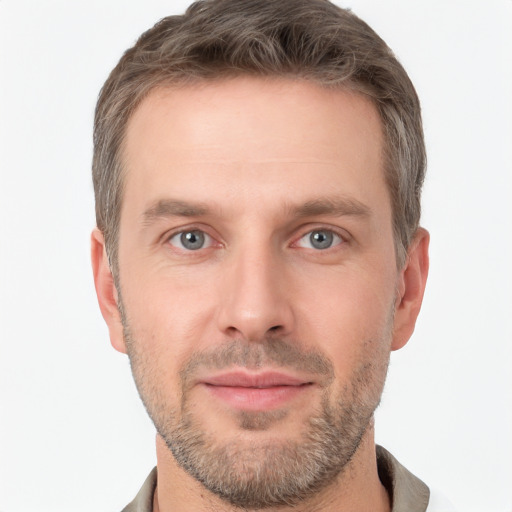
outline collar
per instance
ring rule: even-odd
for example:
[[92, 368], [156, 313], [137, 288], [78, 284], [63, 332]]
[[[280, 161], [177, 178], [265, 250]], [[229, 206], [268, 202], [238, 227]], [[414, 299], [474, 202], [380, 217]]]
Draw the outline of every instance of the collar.
[[428, 505], [430, 494], [429, 488], [423, 482], [404, 467], [386, 450], [377, 444], [376, 448], [378, 473], [380, 480], [388, 492], [391, 499], [392, 508], [391, 512], [425, 512]]
[[[425, 512], [429, 501], [430, 491], [426, 485], [403, 466], [385, 449], [377, 445], [376, 449], [379, 478], [391, 497], [392, 512]], [[153, 512], [153, 497], [157, 482], [157, 468], [155, 467], [150, 473], [136, 497], [122, 512]]]

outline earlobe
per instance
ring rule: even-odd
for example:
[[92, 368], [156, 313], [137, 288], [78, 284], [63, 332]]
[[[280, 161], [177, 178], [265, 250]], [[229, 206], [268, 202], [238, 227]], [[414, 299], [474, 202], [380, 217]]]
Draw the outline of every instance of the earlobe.
[[105, 248], [104, 238], [102, 232], [96, 227], [91, 234], [91, 258], [96, 292], [99, 305], [102, 315], [108, 327], [111, 343], [114, 348], [122, 353], [126, 353], [126, 349], [124, 341], [122, 323], [117, 301], [117, 292]]
[[407, 342], [411, 336], [414, 330], [417, 317], [421, 307], [428, 274], [429, 264], [428, 248], [430, 239], [428, 231], [422, 228], [418, 228], [414, 239], [409, 248], [408, 253], [407, 260], [398, 278], [396, 303], [392, 346], [392, 350], [396, 350], [402, 348]]

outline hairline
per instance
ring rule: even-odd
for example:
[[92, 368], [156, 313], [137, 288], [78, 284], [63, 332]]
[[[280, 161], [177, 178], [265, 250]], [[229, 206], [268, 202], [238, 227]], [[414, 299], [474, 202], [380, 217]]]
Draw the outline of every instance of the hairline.
[[127, 170], [126, 153], [126, 137], [129, 125], [136, 112], [149, 97], [159, 91], [174, 91], [190, 87], [199, 87], [246, 77], [264, 80], [287, 80], [310, 83], [327, 90], [351, 92], [369, 100], [377, 112], [382, 136], [382, 171], [391, 206], [393, 239], [397, 269], [401, 268], [405, 262], [408, 246], [404, 245], [396, 224], [397, 218], [396, 205], [388, 179], [389, 175], [393, 172], [389, 167], [393, 165], [393, 153], [383, 117], [378, 100], [360, 83], [349, 78], [337, 83], [324, 83], [319, 79], [306, 73], [296, 72], [252, 72], [247, 70], [225, 69], [219, 68], [218, 73], [207, 76], [201, 76], [185, 75], [181, 77], [175, 77], [162, 75], [140, 93], [136, 101], [132, 103], [131, 108], [124, 120], [122, 133], [114, 161], [117, 169], [117, 178], [119, 182], [118, 196], [119, 208], [113, 232], [109, 234], [107, 244], [107, 253], [109, 262], [114, 278], [118, 282], [119, 270], [119, 262], [118, 258], [120, 223], [124, 201], [124, 190]]

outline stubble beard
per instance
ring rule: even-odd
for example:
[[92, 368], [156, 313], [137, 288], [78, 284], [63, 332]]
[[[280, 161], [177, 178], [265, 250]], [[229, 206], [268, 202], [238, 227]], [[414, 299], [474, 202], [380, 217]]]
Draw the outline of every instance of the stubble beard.
[[[360, 445], [379, 403], [389, 360], [389, 352], [380, 348], [387, 345], [386, 340], [367, 341], [367, 352], [378, 350], [382, 355], [364, 358], [353, 372], [351, 380], [333, 401], [331, 388], [327, 383], [334, 381], [334, 370], [331, 362], [322, 354], [301, 351], [293, 344], [277, 338], [271, 338], [260, 343], [233, 341], [214, 351], [197, 354], [180, 372], [182, 387], [180, 407], [172, 407], [159, 384], [157, 362], [150, 360], [140, 349], [140, 344], [134, 340], [125, 318], [123, 318], [124, 334], [133, 374], [140, 396], [157, 430], [179, 465], [211, 492], [235, 507], [254, 510], [297, 504], [315, 495], [342, 476]], [[190, 404], [188, 383], [190, 375], [201, 365], [217, 368], [225, 368], [231, 365], [254, 368], [270, 365], [313, 371], [320, 375], [325, 385], [317, 412], [308, 419], [298, 440], [255, 442], [249, 443], [239, 439], [221, 443], [208, 431], [207, 418], [196, 417]], [[244, 431], [264, 431], [281, 420], [286, 413], [280, 410], [267, 412], [239, 412], [237, 416], [239, 428]]]

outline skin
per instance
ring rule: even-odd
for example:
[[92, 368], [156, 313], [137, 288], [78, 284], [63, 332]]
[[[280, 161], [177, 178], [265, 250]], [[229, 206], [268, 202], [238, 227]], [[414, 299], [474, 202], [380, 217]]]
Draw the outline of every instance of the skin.
[[[180, 371], [198, 353], [219, 350], [231, 341], [263, 346], [272, 335], [296, 345], [301, 351], [321, 354], [333, 367], [332, 379], [324, 381], [314, 373], [298, 369], [271, 367], [308, 382], [308, 386], [269, 409], [280, 413], [262, 429], [248, 430], [241, 427], [239, 404], [217, 397], [194, 373], [188, 394], [195, 420], [219, 445], [234, 439], [247, 448], [300, 440], [308, 418], [318, 410], [323, 396], [331, 402], [353, 390], [356, 370], [370, 364], [374, 370], [363, 397], [377, 402], [383, 388], [390, 351], [401, 348], [411, 336], [421, 304], [428, 271], [428, 233], [420, 227], [410, 248], [405, 266], [397, 269], [392, 227], [392, 209], [384, 179], [382, 155], [383, 139], [379, 116], [373, 104], [361, 95], [343, 90], [330, 90], [302, 81], [242, 77], [183, 88], [154, 90], [129, 120], [124, 148], [125, 184], [119, 235], [119, 287], [135, 350], [157, 377], [149, 378], [166, 404], [178, 411], [181, 391]], [[377, 476], [372, 420], [354, 456], [338, 478], [292, 510], [317, 510], [390, 511], [389, 499]], [[158, 478], [155, 511], [235, 510], [207, 490], [178, 465], [161, 437], [157, 436]], [[102, 233], [95, 229], [92, 235], [92, 262], [99, 303], [115, 349], [128, 352], [118, 307], [119, 297], [107, 260]], [[180, 231], [200, 230], [208, 235], [206, 245], [195, 252], [180, 246]], [[328, 249], [313, 248], [309, 235], [315, 230], [336, 234]], [[188, 211], [176, 207], [176, 200], [186, 203]], [[254, 412], [261, 415], [267, 406], [261, 403]]]

